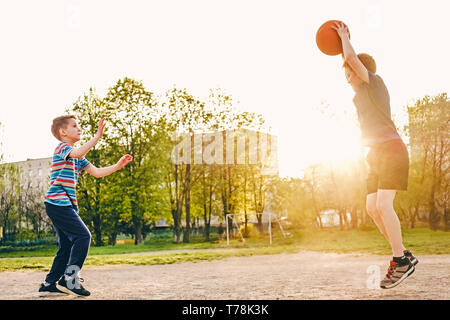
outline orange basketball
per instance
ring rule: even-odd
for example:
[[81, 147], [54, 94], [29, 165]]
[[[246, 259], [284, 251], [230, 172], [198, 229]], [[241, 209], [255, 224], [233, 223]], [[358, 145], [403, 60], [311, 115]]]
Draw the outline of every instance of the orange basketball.
[[[332, 56], [337, 55], [342, 53], [342, 45], [341, 40], [339, 36], [335, 30], [330, 27], [336, 22], [342, 22], [338, 20], [330, 20], [321, 25], [316, 34], [316, 41], [317, 45], [321, 52]], [[347, 28], [349, 27], [344, 24]], [[350, 39], [350, 32], [349, 37]]]

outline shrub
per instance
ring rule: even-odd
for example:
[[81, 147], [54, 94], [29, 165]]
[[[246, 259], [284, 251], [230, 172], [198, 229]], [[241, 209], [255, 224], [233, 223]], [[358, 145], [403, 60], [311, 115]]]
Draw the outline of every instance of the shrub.
[[244, 238], [248, 238], [258, 236], [259, 234], [256, 229], [253, 223], [248, 223], [247, 226], [247, 232], [245, 232], [245, 224], [242, 224], [240, 227], [240, 231]]

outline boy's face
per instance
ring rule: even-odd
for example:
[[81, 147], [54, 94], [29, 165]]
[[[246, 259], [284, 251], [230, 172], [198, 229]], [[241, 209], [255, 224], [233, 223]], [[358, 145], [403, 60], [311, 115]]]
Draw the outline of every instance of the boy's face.
[[61, 137], [66, 139], [70, 141], [71, 142], [76, 142], [80, 140], [81, 138], [81, 130], [78, 125], [75, 119], [71, 118], [66, 121], [66, 126], [61, 128], [60, 129], [60, 133]]

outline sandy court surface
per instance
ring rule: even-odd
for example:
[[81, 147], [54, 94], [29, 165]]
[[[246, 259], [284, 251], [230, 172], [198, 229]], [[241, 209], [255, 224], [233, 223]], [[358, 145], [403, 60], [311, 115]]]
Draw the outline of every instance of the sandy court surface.
[[263, 255], [246, 257], [235, 257], [219, 260], [194, 263], [189, 262], [176, 264], [140, 266], [128, 265], [117, 265], [97, 267], [84, 267], [82, 273], [85, 288], [91, 291], [91, 296], [86, 298], [74, 295], [52, 294], [42, 294], [37, 291], [46, 274], [44, 271], [0, 272], [0, 299], [186, 299], [215, 299], [222, 300], [259, 299], [280, 300], [295, 299], [450, 299], [450, 255], [429, 255], [417, 256], [420, 261], [414, 273], [399, 286], [388, 290], [378, 289], [377, 283], [378, 275], [383, 278], [388, 266], [389, 256], [354, 254], [339, 254], [302, 251], [292, 254]]

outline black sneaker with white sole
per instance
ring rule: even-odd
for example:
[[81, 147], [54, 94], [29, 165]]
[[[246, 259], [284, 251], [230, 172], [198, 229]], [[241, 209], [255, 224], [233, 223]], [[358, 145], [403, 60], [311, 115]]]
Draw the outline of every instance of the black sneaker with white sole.
[[43, 283], [42, 283], [38, 291], [41, 292], [61, 293], [63, 293], [65, 294], [66, 293], [62, 291], [57, 288], [55, 283], [51, 284], [47, 286]]
[[75, 280], [70, 280], [70, 282], [66, 281], [65, 277], [64, 276], [58, 281], [58, 285], [59, 285], [67, 289], [76, 294], [83, 296], [89, 296], [90, 292], [85, 289], [81, 284], [80, 282], [84, 282], [82, 278], [78, 278]]

